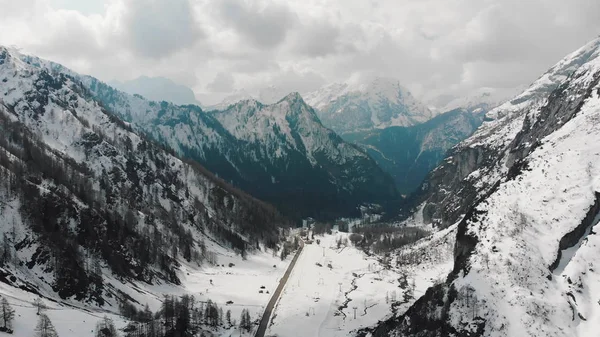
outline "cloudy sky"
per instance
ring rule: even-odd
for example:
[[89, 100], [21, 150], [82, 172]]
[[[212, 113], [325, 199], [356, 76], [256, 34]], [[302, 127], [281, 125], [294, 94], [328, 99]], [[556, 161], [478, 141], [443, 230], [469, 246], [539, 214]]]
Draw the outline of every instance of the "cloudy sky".
[[480, 87], [509, 88], [529, 83], [558, 60], [600, 34], [600, 0], [259, 0], [0, 0], [0, 44], [19, 47], [23, 51], [59, 62], [77, 71], [93, 75], [105, 81], [133, 79], [141, 75], [166, 77], [192, 88], [201, 102], [210, 104], [237, 89], [253, 90], [275, 84], [284, 91], [310, 91], [328, 83], [372, 76], [396, 77], [417, 96], [427, 99], [441, 95], [462, 95]]

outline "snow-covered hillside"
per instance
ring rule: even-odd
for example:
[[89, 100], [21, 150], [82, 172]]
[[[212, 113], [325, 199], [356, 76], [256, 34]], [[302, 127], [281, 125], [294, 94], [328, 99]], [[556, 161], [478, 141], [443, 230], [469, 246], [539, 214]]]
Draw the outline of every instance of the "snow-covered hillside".
[[[22, 318], [31, 316], [30, 297], [24, 291], [42, 296], [55, 310], [88, 310], [91, 314], [80, 312], [56, 320], [67, 321], [58, 330], [65, 335], [74, 335], [84, 327], [88, 332], [96, 324], [88, 316], [120, 312], [129, 307], [141, 309], [148, 303], [152, 311], [158, 310], [164, 295], [194, 294], [196, 300], [213, 302], [226, 309], [226, 301], [232, 300], [230, 311], [237, 317], [245, 306], [254, 320], [270, 297], [259, 291], [273, 288], [288, 263], [275, 256], [281, 235], [279, 227], [290, 225], [274, 208], [235, 189], [217, 178], [196, 163], [184, 161], [134, 131], [129, 124], [120, 120], [91, 96], [86, 86], [68, 72], [2, 47], [0, 51], [0, 233], [2, 239], [0, 273], [3, 283], [0, 292], [14, 306], [20, 306], [17, 329], [23, 326]], [[242, 286], [231, 286], [241, 279]], [[69, 324], [76, 329], [68, 332]], [[27, 334], [21, 331], [16, 336]]]
[[431, 119], [434, 115], [424, 104], [415, 99], [407, 89], [401, 86], [397, 80], [386, 78], [376, 78], [368, 82], [353, 84], [331, 84], [313, 92], [304, 95], [307, 103], [316, 109], [323, 124], [331, 128], [339, 134], [384, 128], [392, 126], [409, 126], [419, 124]]
[[558, 63], [519, 96], [488, 113], [488, 120], [475, 135], [459, 145], [445, 163], [432, 173], [432, 177], [449, 177], [451, 173], [464, 182], [429, 180], [440, 191], [428, 198], [424, 208], [425, 221], [432, 214], [426, 209], [443, 195], [440, 212], [447, 213], [439, 223], [458, 219], [454, 267], [445, 282], [430, 289], [403, 316], [378, 326], [372, 336], [429, 336], [452, 335], [491, 336], [594, 336], [600, 328], [600, 276], [596, 260], [600, 253], [600, 240], [595, 226], [600, 218], [600, 89], [600, 39], [596, 39]]
[[484, 122], [473, 135], [453, 148], [442, 164], [430, 173], [422, 185], [420, 190], [411, 200], [413, 207], [422, 209], [425, 222], [429, 223], [434, 222], [447, 226], [454, 223], [477, 200], [482, 196], [504, 176], [521, 166], [521, 162], [529, 152], [539, 145], [539, 140], [556, 130], [578, 113], [581, 104], [590, 95], [592, 84], [579, 81], [573, 76], [584, 71], [593, 73], [592, 63], [597, 57], [600, 40], [595, 40], [557, 63], [527, 89], [515, 97], [487, 113]]
[[[335, 232], [329, 235], [314, 237], [310, 244], [305, 244], [304, 249], [277, 305], [266, 335], [275, 335], [283, 337], [306, 336], [340, 337], [353, 335], [359, 330], [370, 326], [383, 319], [401, 314], [421, 295], [452, 268], [452, 249], [456, 227], [435, 234], [391, 254], [387, 257], [366, 254], [348, 242], [349, 233]], [[416, 254], [418, 258], [414, 259], [408, 254]]]
[[200, 107], [193, 105], [178, 106], [167, 102], [154, 102], [137, 95], [130, 95], [117, 90], [92, 77], [77, 74], [57, 64], [34, 57], [21, 55], [28, 62], [54, 74], [68, 76], [83, 86], [87, 97], [98, 101], [104, 108], [130, 124], [132, 128], [171, 149], [183, 157], [196, 161], [224, 180], [262, 200], [272, 203], [289, 216], [296, 218], [310, 216], [320, 218], [330, 218], [338, 216], [355, 216], [359, 214], [358, 207], [364, 203], [389, 203], [399, 198], [391, 177], [377, 166], [376, 162], [357, 147], [345, 142], [333, 132], [322, 125], [312, 109], [302, 99], [298, 94], [290, 94], [276, 104], [264, 105], [252, 100], [246, 100], [229, 106], [223, 110], [204, 112]]

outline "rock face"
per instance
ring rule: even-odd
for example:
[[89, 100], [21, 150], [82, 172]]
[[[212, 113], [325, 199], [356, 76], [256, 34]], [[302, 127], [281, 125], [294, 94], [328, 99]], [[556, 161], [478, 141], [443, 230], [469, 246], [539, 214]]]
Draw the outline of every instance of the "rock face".
[[391, 127], [362, 132], [344, 134], [343, 138], [364, 148], [371, 157], [375, 159], [382, 168], [393, 177], [400, 193], [408, 195], [415, 191], [429, 172], [439, 164], [445, 157], [448, 150], [471, 135], [482, 122], [485, 111], [479, 108], [474, 111], [462, 109], [456, 109], [439, 115], [424, 123], [415, 126], [405, 127]]
[[486, 121], [474, 135], [454, 148], [444, 163], [429, 175], [417, 200], [425, 222], [434, 222], [442, 227], [458, 221], [454, 268], [445, 281], [431, 288], [405, 314], [382, 323], [374, 331], [374, 336], [592, 336], [600, 329], [600, 313], [597, 296], [600, 292], [600, 271], [597, 265], [597, 257], [600, 253], [600, 240], [595, 226], [600, 219], [600, 76], [600, 38], [562, 60], [519, 96], [488, 113]]
[[401, 86], [397, 80], [385, 78], [377, 78], [369, 82], [357, 85], [343, 84], [333, 84], [316, 91], [304, 95], [308, 104], [315, 108], [323, 124], [332, 129], [337, 133], [342, 135], [349, 132], [355, 132], [386, 128], [392, 126], [410, 126], [422, 123], [432, 118], [434, 114], [423, 104], [413, 97], [409, 91]]

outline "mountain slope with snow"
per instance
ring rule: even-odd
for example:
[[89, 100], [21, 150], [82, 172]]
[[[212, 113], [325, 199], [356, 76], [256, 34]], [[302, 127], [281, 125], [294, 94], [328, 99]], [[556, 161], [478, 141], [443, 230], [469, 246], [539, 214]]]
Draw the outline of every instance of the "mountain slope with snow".
[[78, 75], [53, 63], [35, 59], [46, 67], [69, 74], [80, 81], [89, 90], [89, 94], [104, 105], [109, 110], [148, 136], [185, 157], [200, 163], [226, 181], [259, 198], [273, 204], [290, 216], [297, 218], [309, 216], [323, 218], [358, 215], [360, 204], [373, 203], [382, 204], [391, 203], [399, 198], [391, 177], [377, 166], [376, 162], [356, 146], [344, 142], [341, 138], [321, 124], [313, 109], [306, 104], [298, 94], [291, 94], [275, 104], [265, 105], [253, 100], [245, 100], [229, 106], [225, 109], [206, 112], [194, 105], [179, 106], [166, 102], [149, 101], [140, 96], [132, 96], [116, 90], [92, 77]]
[[273, 207], [251, 197], [216, 178], [197, 163], [184, 161], [133, 130], [129, 124], [120, 120], [90, 95], [88, 89], [75, 77], [51, 67], [41, 60], [1, 47], [0, 55], [0, 230], [3, 240], [0, 268], [3, 283], [53, 299], [66, 305], [101, 307], [113, 312], [125, 303], [141, 308], [145, 302], [153, 302], [165, 292], [181, 291], [182, 282], [203, 263], [217, 263], [216, 252], [233, 256], [255, 253], [259, 247], [274, 247], [279, 241], [279, 226], [290, 225]]
[[371, 202], [384, 203], [398, 198], [395, 188], [389, 185], [392, 181], [390, 176], [380, 169], [370, 157], [355, 146], [345, 142], [341, 138], [321, 124], [313, 109], [307, 105], [299, 94], [293, 92], [275, 104], [264, 105], [254, 100], [242, 101], [222, 111], [215, 111], [211, 113], [232, 136], [243, 144], [247, 160], [236, 165], [241, 176], [240, 185], [255, 195], [275, 203], [285, 209], [292, 207], [298, 210], [305, 208], [319, 208], [322, 215], [344, 212], [355, 214], [358, 204]]
[[382, 324], [373, 332], [373, 336], [438, 336], [442, 335], [497, 336], [592, 336], [600, 329], [600, 275], [597, 264], [600, 248], [596, 225], [600, 219], [600, 80], [600, 39], [596, 39], [558, 63], [519, 96], [488, 113], [487, 120], [474, 135], [456, 147], [446, 162], [430, 175], [426, 189], [439, 191], [428, 194], [422, 207], [424, 220], [446, 225], [454, 219], [460, 220], [457, 231], [454, 267], [445, 282], [431, 288], [402, 316]]
[[308, 104], [315, 108], [323, 124], [340, 134], [376, 129], [380, 129], [392, 126], [410, 126], [422, 123], [432, 118], [434, 114], [423, 104], [413, 97], [411, 93], [396, 80], [385, 78], [376, 78], [371, 81], [357, 85], [343, 84], [332, 84], [313, 92], [304, 95]]
[[462, 109], [456, 109], [439, 115], [424, 123], [408, 127], [392, 127], [362, 132], [344, 134], [344, 139], [362, 146], [377, 162], [380, 166], [393, 177], [400, 192], [407, 195], [415, 191], [429, 172], [439, 164], [445, 157], [447, 150], [471, 135], [483, 121], [483, 112], [473, 112]]
[[529, 153], [536, 145], [539, 140], [556, 130], [575, 115], [583, 101], [588, 94], [585, 87], [571, 88], [569, 92], [566, 86], [574, 81], [573, 76], [583, 64], [593, 61], [596, 57], [596, 48], [600, 42], [596, 40], [570, 55], [555, 65], [519, 95], [487, 113], [484, 122], [474, 135], [451, 149], [447, 157], [442, 164], [430, 173], [418, 192], [411, 199], [411, 205], [415, 208], [420, 207], [423, 211], [423, 219], [428, 223], [438, 223], [445, 227], [454, 223], [461, 215], [466, 213], [471, 204], [483, 195]]

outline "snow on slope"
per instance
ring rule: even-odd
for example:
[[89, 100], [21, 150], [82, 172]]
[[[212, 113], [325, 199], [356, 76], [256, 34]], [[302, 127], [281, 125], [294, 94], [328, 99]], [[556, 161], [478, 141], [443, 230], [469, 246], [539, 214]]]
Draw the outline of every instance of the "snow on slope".
[[[600, 254], [600, 240], [597, 235], [588, 235], [569, 261], [564, 262], [563, 271], [550, 276], [549, 266], [553, 264], [559, 250], [559, 241], [581, 223], [596, 200], [595, 193], [600, 192], [600, 98], [597, 91], [584, 105], [578, 115], [561, 129], [545, 139], [539, 149], [531, 154], [527, 170], [515, 179], [504, 183], [477, 209], [483, 216], [467, 225], [468, 234], [479, 238], [474, 254], [469, 261], [471, 268], [469, 273], [454, 282], [455, 288], [472, 287], [477, 297], [478, 315], [486, 320], [485, 336], [512, 336], [523, 334], [530, 336], [588, 336], [600, 330], [600, 311], [597, 303], [600, 298], [600, 271], [596, 265], [597, 258]], [[452, 322], [457, 324], [468, 318], [462, 303], [455, 302], [450, 310]]]
[[[349, 234], [340, 232], [320, 237], [316, 236], [320, 243], [306, 244], [277, 305], [267, 334], [283, 337], [303, 336], [340, 337], [353, 335], [356, 331], [372, 325], [385, 318], [403, 313], [427, 288], [436, 282], [451, 269], [453, 240], [456, 226], [439, 232], [397, 252], [392, 253], [389, 258], [384, 259], [380, 256], [369, 256], [352, 246], [337, 248], [336, 244], [337, 240], [347, 238]], [[406, 257], [411, 254], [418, 257], [413, 260]], [[353, 317], [356, 306], [356, 319]], [[326, 266], [331, 263], [331, 270]]]
[[315, 108], [324, 124], [340, 134], [365, 130], [386, 128], [392, 126], [409, 126], [419, 124], [431, 119], [434, 115], [426, 106], [413, 97], [407, 89], [401, 86], [397, 80], [386, 78], [376, 78], [367, 82], [352, 84], [332, 84], [310, 93], [304, 95], [307, 103]]
[[489, 111], [486, 115], [483, 123], [474, 134], [450, 150], [446, 159], [430, 173], [421, 187], [421, 191], [413, 198], [413, 207], [422, 209], [425, 223], [438, 223], [445, 227], [456, 222], [459, 217], [466, 212], [472, 203], [487, 193], [492, 186], [508, 173], [511, 168], [534, 147], [537, 141], [558, 128], [576, 113], [581, 100], [587, 95], [589, 84], [576, 76], [589, 70], [600, 51], [600, 39], [596, 39], [563, 59], [545, 73], [527, 89], [512, 99]]
[[[291, 149], [305, 153], [313, 166], [319, 164], [315, 153], [325, 153], [330, 161], [343, 165], [356, 158], [368, 158], [365, 153], [342, 141], [335, 142], [332, 138], [331, 131], [322, 126], [314, 112], [302, 100], [299, 94], [291, 93], [275, 104], [264, 105], [254, 100], [245, 100], [225, 110], [212, 113], [235, 138], [252, 143], [270, 144], [278, 148], [274, 152], [277, 157], [286, 156]], [[278, 138], [284, 136], [284, 143]]]
[[[181, 283], [167, 281], [152, 263], [141, 279], [116, 274], [93, 248], [106, 242], [83, 242], [77, 246], [82, 262], [87, 273], [93, 260], [99, 260], [103, 303], [93, 302], [91, 296], [79, 300], [71, 296], [61, 298], [55, 289], [56, 267], [43, 257], [48, 244], [38, 229], [34, 231], [28, 220], [22, 216], [25, 199], [6, 186], [22, 178], [10, 171], [21, 159], [9, 152], [18, 153], [19, 139], [3, 139], [0, 151], [9, 158], [9, 164], [3, 161], [0, 166], [0, 235], [9, 240], [13, 263], [7, 263], [0, 270], [7, 283], [0, 283], [0, 293], [18, 308], [15, 330], [16, 336], [30, 336], [36, 320], [30, 319], [31, 311], [26, 303], [32, 301], [32, 295], [16, 288], [21, 287], [41, 294], [52, 306], [50, 315], [62, 336], [84, 336], [95, 327], [95, 316], [118, 312], [119, 301], [128, 296], [142, 306], [147, 303], [156, 312], [165, 295], [193, 294], [198, 300], [211, 299], [225, 310], [230, 308], [235, 319], [243, 307], [248, 308], [253, 319], [258, 317], [269, 298], [269, 294], [259, 292], [262, 285], [267, 291], [275, 288], [289, 261], [283, 261], [261, 244], [258, 250], [249, 250], [245, 260], [205, 225], [213, 224], [230, 230], [243, 227], [256, 210], [264, 209], [262, 204], [241, 206], [251, 199], [241, 200], [245, 195], [239, 191], [232, 195], [225, 184], [216, 181], [204, 171], [190, 165], [145, 141], [130, 129], [128, 125], [107, 114], [100, 104], [81, 93], [85, 91], [69, 76], [38, 59], [21, 55], [12, 49], [0, 48], [0, 110], [2, 138], [6, 137], [11, 125], [6, 121], [19, 122], [34, 136], [31, 141], [56, 162], [37, 162], [38, 154], [22, 164], [33, 166], [25, 170], [29, 184], [40, 189], [40, 196], [53, 195], [55, 190], [63, 191], [69, 198], [57, 206], [48, 201], [49, 206], [76, 212], [74, 218], [60, 219], [45, 216], [43, 221], [65, 222], [72, 233], [82, 233], [78, 217], [85, 210], [98, 207], [99, 199], [88, 204], [67, 189], [72, 187], [56, 181], [54, 176], [37, 177], [33, 165], [64, 166], [73, 170], [71, 176], [79, 174], [71, 166], [85, 167], [85, 177], [92, 181], [88, 187], [103, 196], [109, 193], [100, 181], [105, 172], [117, 172], [120, 178], [103, 184], [124, 187], [119, 193], [139, 188], [139, 193], [113, 196], [119, 202], [115, 204], [105, 201], [104, 207], [116, 213], [130, 210], [139, 220], [133, 227], [146, 235], [153, 231], [162, 237], [174, 238], [172, 229], [175, 225], [164, 220], [159, 214], [186, 215], [177, 221], [194, 247], [203, 243], [212, 262], [207, 261], [201, 266], [182, 257], [182, 253], [171, 253], [176, 276]], [[142, 185], [129, 185], [131, 173], [121, 171], [132, 164], [135, 174]], [[134, 252], [127, 252], [132, 265], [139, 266]], [[142, 199], [143, 208], [136, 209], [136, 202], [127, 199]], [[227, 207], [222, 213], [216, 206], [215, 200]], [[141, 146], [154, 150], [150, 157]], [[160, 252], [178, 247], [173, 247], [157, 247]], [[243, 217], [238, 213], [241, 207], [247, 207]], [[85, 145], [88, 139], [96, 139], [97, 143]], [[206, 212], [202, 218], [197, 217], [199, 211]], [[117, 251], [110, 257], [119, 258]], [[240, 237], [250, 239], [249, 233]], [[30, 133], [21, 132], [20, 138]], [[137, 237], [130, 231], [127, 236]], [[74, 280], [83, 278], [80, 273]], [[252, 247], [259, 244], [252, 240]], [[130, 249], [121, 245], [120, 250]], [[167, 183], [164, 174], [170, 177]]]
[[[444, 283], [434, 286], [399, 319], [379, 325], [374, 331], [373, 336], [424, 336], [457, 335], [504, 337], [517, 336], [595, 336], [600, 328], [600, 275], [597, 264], [600, 248], [596, 225], [600, 216], [600, 83], [600, 39], [596, 39], [558, 63], [523, 93], [489, 113], [487, 123], [471, 138], [461, 144], [449, 159], [466, 179], [465, 183], [455, 186], [442, 183], [436, 188], [448, 188], [441, 193], [456, 196], [440, 211], [467, 210], [458, 225], [453, 270]], [[457, 171], [445, 165], [437, 169], [457, 176]], [[472, 188], [477, 197], [465, 195], [463, 191]], [[475, 166], [460, 160], [480, 161]]]

